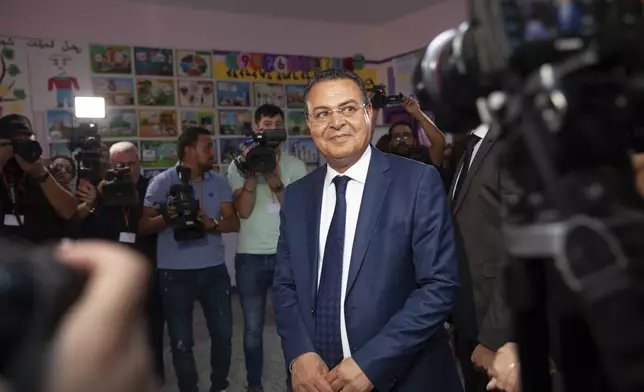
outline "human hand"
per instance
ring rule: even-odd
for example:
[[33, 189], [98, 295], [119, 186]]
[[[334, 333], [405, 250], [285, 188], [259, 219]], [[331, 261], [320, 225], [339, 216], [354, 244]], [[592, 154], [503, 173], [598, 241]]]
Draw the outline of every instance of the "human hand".
[[212, 230], [216, 228], [216, 224], [214, 220], [207, 215], [203, 210], [200, 210], [199, 214], [199, 218], [203, 224], [205, 230]]
[[[148, 267], [143, 258], [133, 251], [120, 245], [97, 241], [83, 241], [76, 243], [65, 243], [59, 247], [59, 259], [70, 266], [87, 272], [88, 280], [81, 297], [66, 315], [54, 337], [50, 361], [45, 378], [46, 392], [84, 392], [90, 390], [97, 392], [133, 392], [159, 390], [152, 375], [151, 358], [145, 331], [142, 307], [147, 291]], [[119, 291], [119, 295], [114, 295], [115, 286]]]
[[35, 162], [28, 162], [18, 155], [14, 153], [14, 158], [22, 170], [29, 175], [35, 177], [42, 175], [46, 172], [46, 168], [41, 158]]
[[373, 385], [362, 370], [352, 358], [347, 358], [327, 374], [326, 378], [334, 392], [366, 392], [371, 391], [374, 387]]
[[326, 377], [329, 372], [328, 368], [320, 356], [312, 351], [301, 355], [293, 362], [291, 370], [293, 392], [334, 392], [331, 388], [330, 384], [327, 380]]
[[268, 185], [270, 189], [274, 189], [279, 188], [282, 184], [282, 182], [279, 175], [279, 170], [276, 166], [276, 169], [272, 172], [264, 174]]
[[488, 370], [488, 374], [491, 379], [487, 386], [488, 390], [496, 389], [507, 392], [521, 392], [520, 382], [519, 361], [517, 351], [517, 347], [516, 343], [507, 343], [499, 349], [493, 361], [493, 365]]
[[491, 368], [494, 360], [495, 352], [480, 344], [478, 344], [475, 348], [471, 356], [471, 360], [474, 365], [478, 368], [486, 371]]
[[414, 115], [412, 114], [419, 113], [421, 110], [419, 104], [415, 99], [409, 96], [405, 96], [403, 99], [403, 104], [404, 108], [408, 113]]
[[76, 193], [77, 196], [90, 207], [95, 207], [97, 202], [98, 192], [96, 188], [90, 182], [83, 180], [79, 181]]

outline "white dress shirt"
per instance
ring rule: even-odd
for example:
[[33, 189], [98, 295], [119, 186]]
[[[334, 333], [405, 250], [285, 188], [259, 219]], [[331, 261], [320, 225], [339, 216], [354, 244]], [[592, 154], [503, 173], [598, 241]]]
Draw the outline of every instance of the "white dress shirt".
[[[481, 124], [470, 133], [477, 136], [481, 139], [475, 144], [471, 154], [470, 160], [468, 164], [468, 168], [472, 163], [480, 147], [483, 140], [486, 136], [489, 130], [489, 125], [485, 124]], [[454, 184], [458, 184], [459, 178], [464, 165], [460, 166], [458, 173], [454, 181]], [[452, 191], [452, 197], [453, 199], [456, 189], [456, 185]]]
[[319, 286], [323, 264], [323, 258], [327, 237], [334, 212], [336, 200], [336, 193], [335, 186], [332, 181], [336, 176], [345, 175], [351, 178], [347, 185], [346, 196], [346, 216], [341, 289], [340, 322], [342, 346], [344, 358], [350, 357], [351, 353], [347, 335], [344, 308], [344, 301], [346, 294], [350, 263], [360, 208], [371, 156], [371, 145], [365, 151], [360, 159], [344, 173], [340, 174], [327, 164], [327, 170], [324, 185], [321, 206], [319, 242], [319, 253], [318, 286]]

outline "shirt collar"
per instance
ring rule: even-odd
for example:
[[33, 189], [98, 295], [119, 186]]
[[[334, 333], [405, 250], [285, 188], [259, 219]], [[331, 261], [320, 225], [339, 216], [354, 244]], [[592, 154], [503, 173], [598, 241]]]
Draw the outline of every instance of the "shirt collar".
[[324, 189], [328, 188], [332, 182], [335, 177], [341, 175], [345, 175], [358, 182], [362, 184], [366, 183], [366, 179], [372, 154], [371, 149], [371, 145], [369, 145], [359, 160], [344, 173], [342, 174], [339, 173], [327, 164], [327, 170], [324, 185]]
[[481, 140], [485, 139], [486, 136], [489, 130], [489, 125], [487, 124], [482, 124], [478, 126], [478, 127], [471, 131], [471, 134], [475, 135], [481, 139]]

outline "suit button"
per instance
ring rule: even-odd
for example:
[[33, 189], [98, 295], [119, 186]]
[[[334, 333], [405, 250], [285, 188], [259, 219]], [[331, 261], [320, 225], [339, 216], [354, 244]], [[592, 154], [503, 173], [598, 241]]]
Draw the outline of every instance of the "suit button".
[[314, 316], [315, 312], [314, 308], [311, 308], [311, 315]]

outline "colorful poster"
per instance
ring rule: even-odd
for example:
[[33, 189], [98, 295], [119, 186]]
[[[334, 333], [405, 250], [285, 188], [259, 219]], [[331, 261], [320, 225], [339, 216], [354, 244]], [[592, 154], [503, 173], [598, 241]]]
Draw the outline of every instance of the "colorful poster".
[[297, 157], [301, 160], [306, 164], [317, 164], [319, 161], [319, 152], [312, 139], [308, 138], [291, 138], [288, 143], [289, 147], [289, 151], [290, 155]]
[[301, 109], [305, 108], [305, 85], [286, 85], [286, 99], [287, 103], [286, 104], [287, 108], [292, 109]]
[[220, 148], [221, 164], [228, 164], [232, 161], [232, 157], [233, 153], [237, 153], [240, 149], [240, 147], [248, 138], [235, 138], [231, 139], [220, 139], [219, 141], [221, 149]]
[[93, 44], [90, 47], [90, 52], [91, 68], [92, 72], [102, 74], [132, 74], [132, 50], [130, 46], [99, 45]]
[[163, 137], [177, 137], [177, 118], [175, 110], [140, 110], [138, 119], [139, 123], [139, 129], [140, 137], [146, 138]]
[[87, 49], [87, 45], [63, 40], [49, 40], [32, 39], [27, 40], [29, 63], [29, 77], [31, 81], [32, 103], [34, 111], [42, 111], [55, 108], [73, 108], [75, 96], [93, 96], [93, 91]]
[[137, 47], [134, 48], [135, 70], [136, 75], [153, 76], [173, 76], [174, 72], [174, 59], [172, 49]]
[[214, 93], [214, 85], [212, 81], [204, 80], [185, 80], [178, 80], [179, 106], [188, 107], [213, 107], [215, 102]]
[[72, 155], [68, 148], [67, 143], [51, 143], [50, 146], [50, 157], [59, 156], [67, 156], [71, 157]]
[[175, 102], [174, 80], [168, 79], [157, 79], [153, 78], [147, 79], [137, 78], [136, 82], [137, 98], [138, 104], [144, 106], [175, 106]]
[[254, 101], [255, 106], [260, 106], [264, 104], [270, 104], [275, 105], [279, 107], [285, 107], [285, 92], [283, 84], [275, 83], [254, 83], [253, 89], [255, 98]]
[[166, 168], [174, 166], [177, 161], [177, 146], [176, 141], [158, 140], [152, 141], [141, 141], [141, 154], [142, 166], [147, 167], [162, 167]]
[[217, 81], [217, 93], [218, 105], [224, 107], [250, 107], [251, 105], [250, 83], [244, 82], [235, 82]]
[[160, 174], [166, 170], [166, 168], [161, 168], [151, 169], [147, 168], [149, 169], [142, 169], [142, 175], [147, 178], [150, 179], [151, 179], [157, 175]]
[[176, 52], [177, 66], [177, 75], [184, 77], [202, 77], [209, 78], [212, 74], [212, 64], [211, 53], [207, 51], [177, 50]]
[[14, 38], [0, 36], [0, 117], [9, 114], [22, 114], [32, 119], [30, 79], [28, 75], [27, 50], [26, 41]]
[[49, 140], [55, 141], [56, 140], [67, 139], [69, 132], [74, 128], [74, 118], [72, 110], [60, 109], [46, 110], [46, 127]]
[[249, 135], [252, 130], [252, 113], [248, 110], [219, 110], [219, 131], [220, 135]]
[[213, 135], [216, 133], [215, 122], [215, 111], [181, 111], [181, 131], [182, 131], [190, 127], [199, 127], [204, 128], [211, 132]]
[[288, 135], [305, 135], [310, 134], [306, 121], [305, 113], [302, 111], [287, 111], [287, 117], [286, 122], [288, 129]]
[[[292, 84], [306, 84], [313, 75], [315, 70], [333, 68], [347, 69], [345, 63], [347, 59], [335, 58], [322, 58], [255, 53], [246, 53], [233, 52], [226, 54], [215, 53], [213, 57], [213, 72], [215, 80], [234, 81], [273, 82]], [[370, 77], [377, 81], [377, 73], [375, 69], [360, 69], [364, 65], [364, 61], [359, 62], [351, 61], [357, 67], [356, 73], [364, 79]]]
[[127, 138], [132, 137], [137, 137], [137, 120], [136, 111], [133, 109], [111, 109], [106, 111], [106, 117], [97, 121], [98, 133], [104, 138], [108, 138], [123, 137]]
[[94, 96], [103, 97], [105, 98], [106, 106], [131, 106], [135, 104], [134, 82], [131, 78], [115, 77], [93, 77], [93, 88]]

